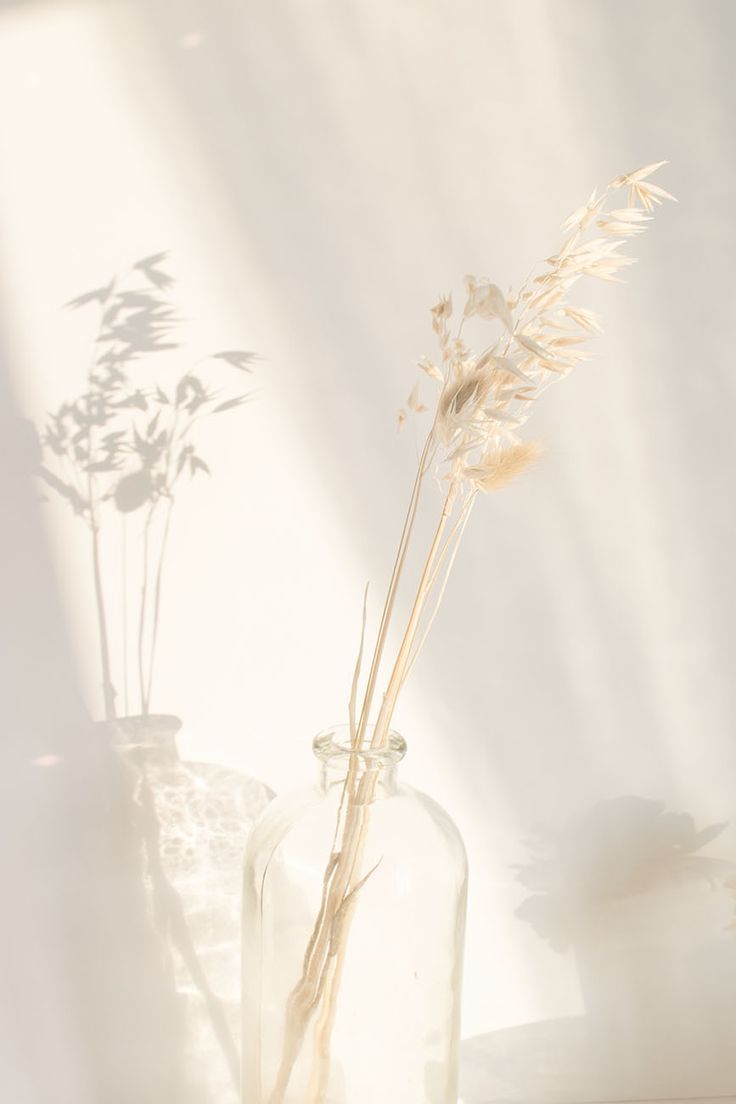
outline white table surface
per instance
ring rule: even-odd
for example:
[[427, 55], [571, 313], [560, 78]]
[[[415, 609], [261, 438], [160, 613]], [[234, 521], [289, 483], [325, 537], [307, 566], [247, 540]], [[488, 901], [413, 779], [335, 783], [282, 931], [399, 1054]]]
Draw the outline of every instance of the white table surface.
[[672, 1095], [672, 1090], [661, 1092], [651, 1082], [637, 1086], [635, 1077], [628, 1087], [615, 1075], [606, 1074], [593, 1060], [588, 1045], [584, 1017], [567, 1017], [514, 1027], [463, 1040], [461, 1053], [460, 1100], [463, 1104], [624, 1104], [672, 1104], [676, 1101], [686, 1101], [690, 1104], [718, 1101], [722, 1104], [736, 1104], [736, 1084], [732, 1094], [713, 1091], [711, 1086], [701, 1095], [693, 1095], [690, 1086], [686, 1095]]

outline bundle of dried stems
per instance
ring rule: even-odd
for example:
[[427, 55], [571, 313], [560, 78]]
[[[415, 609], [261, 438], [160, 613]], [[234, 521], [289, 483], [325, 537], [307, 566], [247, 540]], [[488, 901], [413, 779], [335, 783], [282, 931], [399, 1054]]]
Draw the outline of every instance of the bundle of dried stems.
[[[584, 276], [620, 282], [620, 272], [635, 259], [620, 252], [624, 243], [644, 230], [656, 206], [673, 197], [649, 178], [666, 162], [659, 162], [615, 178], [599, 195], [598, 190], [562, 224], [566, 236], [557, 253], [535, 268], [517, 292], [506, 296], [497, 285], [484, 278], [466, 277], [465, 303], [454, 331], [452, 297], [442, 297], [432, 309], [432, 326], [440, 349], [436, 361], [423, 358], [418, 367], [436, 384], [437, 396], [430, 428], [423, 447], [379, 626], [360, 711], [357, 707], [366, 620], [365, 600], [360, 649], [353, 679], [349, 708], [352, 755], [342, 794], [332, 850], [325, 869], [321, 905], [304, 958], [303, 972], [288, 1001], [283, 1056], [270, 1104], [283, 1101], [310, 1024], [314, 1021], [312, 1077], [306, 1100], [314, 1104], [324, 1100], [328, 1078], [330, 1039], [351, 921], [360, 890], [373, 871], [363, 872], [362, 860], [371, 806], [381, 769], [371, 752], [384, 748], [399, 693], [422, 648], [441, 601], [463, 532], [478, 494], [499, 490], [529, 468], [539, 454], [538, 444], [521, 440], [518, 435], [540, 393], [590, 355], [584, 347], [591, 335], [603, 332], [594, 312], [568, 303], [569, 292]], [[368, 728], [379, 675], [423, 485], [430, 474], [439, 478], [444, 488], [444, 500], [372, 731]], [[475, 316], [493, 326], [486, 346], [476, 353], [463, 338], [464, 323]], [[416, 414], [426, 411], [415, 386], [405, 405]]]

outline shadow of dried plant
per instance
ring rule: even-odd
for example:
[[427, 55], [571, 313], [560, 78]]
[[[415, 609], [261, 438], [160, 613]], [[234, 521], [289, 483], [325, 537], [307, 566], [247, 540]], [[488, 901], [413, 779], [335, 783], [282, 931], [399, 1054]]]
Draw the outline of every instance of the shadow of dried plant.
[[[157, 948], [157, 968], [171, 1003], [164, 1022], [177, 1037], [176, 1084], [168, 1086], [165, 1098], [193, 1104], [235, 1098], [240, 1080], [233, 1001], [226, 1005], [227, 973], [238, 981], [238, 906], [240, 857], [249, 825], [271, 795], [262, 785], [216, 765], [182, 763], [174, 746], [179, 720], [150, 713], [161, 609], [162, 584], [174, 509], [183, 479], [210, 472], [196, 441], [202, 419], [236, 410], [251, 398], [250, 390], [230, 386], [230, 376], [250, 374], [256, 357], [252, 352], [230, 349], [209, 354], [183, 370], [178, 362], [180, 318], [173, 300], [174, 280], [165, 267], [165, 252], [139, 259], [129, 270], [69, 301], [67, 309], [98, 311], [97, 330], [82, 390], [49, 413], [39, 437], [29, 434], [32, 456], [29, 466], [89, 530], [105, 718], [94, 734], [123, 772], [128, 842], [149, 930]], [[183, 875], [170, 853], [196, 832], [212, 844], [227, 837], [227, 856], [208, 854], [194, 846], [198, 858]], [[110, 563], [122, 564], [123, 592], [122, 641], [112, 647], [110, 608], [120, 574]], [[135, 664], [141, 713], [131, 717], [129, 659]], [[210, 817], [197, 819], [194, 810], [206, 799]], [[108, 888], [115, 889], [115, 863], [107, 871]], [[164, 365], [152, 379], [151, 358]], [[228, 969], [212, 960], [216, 947]], [[125, 716], [119, 716], [120, 688]], [[222, 387], [214, 378], [225, 373]]]
[[0, 499], [8, 523], [0, 548], [0, 589], [4, 614], [0, 626], [3, 660], [0, 670], [3, 710], [1, 730], [0, 875], [2, 879], [0, 1029], [3, 1099], [39, 1104], [164, 1104], [184, 1100], [180, 1078], [181, 1039], [173, 995], [161, 972], [155, 939], [146, 919], [141, 873], [131, 827], [131, 807], [121, 762], [95, 736], [79, 693], [70, 644], [33, 488], [33, 474], [38, 458], [31, 425], [18, 416], [3, 355], [0, 359], [0, 424], [5, 450], [0, 476]]
[[[252, 392], [212, 386], [208, 378], [217, 365], [250, 374], [256, 354], [240, 350], [224, 350], [206, 356], [164, 385], [151, 377], [150, 358], [179, 349], [177, 330], [182, 321], [172, 300], [173, 278], [164, 268], [165, 252], [143, 258], [104, 285], [82, 293], [66, 305], [70, 309], [96, 307], [100, 318], [83, 391], [49, 414], [40, 437], [39, 478], [66, 502], [90, 532], [105, 715], [108, 720], [118, 715], [116, 684], [123, 684], [124, 712], [129, 714], [128, 621], [133, 621], [140, 710], [145, 715], [150, 709], [161, 606], [162, 579], [176, 497], [183, 477], [210, 472], [194, 441], [195, 429], [204, 417], [230, 412], [249, 400]], [[108, 621], [110, 579], [103, 566], [102, 531], [117, 523], [125, 583], [121, 671], [114, 681]], [[134, 559], [140, 570], [136, 615], [128, 578]], [[130, 515], [136, 515], [140, 524], [132, 539], [128, 528]]]

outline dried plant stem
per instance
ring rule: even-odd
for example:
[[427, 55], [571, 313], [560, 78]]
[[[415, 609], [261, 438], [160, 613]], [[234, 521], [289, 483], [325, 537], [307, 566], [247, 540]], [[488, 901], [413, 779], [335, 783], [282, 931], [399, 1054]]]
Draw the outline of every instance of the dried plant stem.
[[[380, 768], [363, 765], [361, 776], [360, 728], [353, 743], [357, 753], [351, 756], [338, 813], [338, 826], [343, 805], [347, 800], [347, 812], [339, 851], [334, 842], [330, 860], [325, 873], [321, 906], [306, 954], [303, 974], [290, 999], [287, 1015], [287, 1044], [270, 1104], [281, 1104], [312, 1016], [322, 1002], [315, 1026], [313, 1067], [304, 1104], [323, 1104], [329, 1075], [329, 1049], [349, 931], [359, 890], [369, 876], [360, 878], [370, 818], [370, 811], [380, 777]], [[461, 513], [448, 537], [445, 533], [461, 489], [455, 478], [450, 483], [420, 579], [402, 641], [391, 674], [370, 745], [373, 751], [386, 746], [393, 711], [401, 688], [426, 636], [426, 631], [415, 649], [415, 642], [422, 618], [448, 552], [452, 549], [441, 589], [429, 622], [434, 619], [476, 493], [471, 491], [465, 499]], [[431, 441], [431, 434], [422, 454], [405, 525], [405, 534], [411, 532]], [[396, 588], [406, 557], [406, 545], [402, 536], [383, 614], [392, 606]], [[380, 662], [379, 648], [385, 647], [385, 633], [379, 633], [371, 668], [372, 673]], [[365, 704], [361, 720], [367, 713]]]
[[429, 634], [441, 604], [467, 522], [476, 497], [476, 492], [471, 492], [466, 499], [461, 513], [438, 558], [436, 567], [431, 580], [430, 587], [434, 587], [447, 552], [451, 548], [450, 556], [433, 607], [422, 634], [406, 666], [402, 679], [401, 686], [404, 684], [420, 653]]
[[292, 992], [287, 1003], [284, 1050], [275, 1085], [270, 1098], [270, 1104], [282, 1104], [292, 1071], [301, 1049], [306, 1032], [313, 1014], [317, 1007], [326, 984], [329, 963], [328, 954], [338, 911], [346, 898], [357, 839], [355, 822], [358, 814], [357, 796], [350, 794], [348, 799], [343, 842], [339, 852], [331, 857], [325, 876], [322, 905], [305, 956], [302, 976]]
[[405, 674], [411, 651], [426, 603], [432, 589], [435, 561], [441, 546], [445, 529], [452, 512], [458, 492], [458, 483], [453, 479], [445, 499], [437, 527], [421, 577], [409, 619], [382, 703], [370, 747], [376, 749], [384, 747], [387, 741], [389, 728], [396, 702]]
[[331, 974], [328, 978], [324, 991], [325, 997], [322, 1008], [315, 1025], [314, 1054], [312, 1071], [306, 1097], [307, 1101], [318, 1101], [323, 1099], [328, 1082], [330, 1067], [330, 1039], [336, 1011], [336, 1000], [334, 996], [340, 984], [344, 959], [345, 944], [331, 961]]
[[[327, 988], [336, 995], [339, 984], [333, 975], [328, 987], [327, 973], [328, 963], [327, 954], [337, 914], [346, 897], [353, 876], [355, 854], [359, 841], [356, 831], [356, 816], [363, 779], [358, 782], [359, 758], [351, 755], [339, 806], [335, 837], [323, 881], [320, 908], [305, 955], [302, 977], [290, 996], [287, 1012], [286, 1040], [280, 1068], [271, 1098], [271, 1104], [278, 1104], [282, 1101], [311, 1017], [321, 992]], [[364, 599], [361, 641], [351, 691], [349, 711], [352, 746], [357, 750], [363, 741], [393, 608], [417, 511], [423, 479], [427, 471], [434, 437], [431, 431], [427, 436], [420, 459], [385, 601], [360, 716], [357, 725], [355, 708], [360, 664], [363, 652], [367, 591]], [[323, 1031], [334, 1016], [334, 996], [326, 1007]], [[347, 802], [347, 811], [342, 845], [337, 850], [341, 821]]]
[[357, 737], [356, 712], [356, 705], [359, 681], [364, 647], [367, 612], [367, 602], [369, 585], [367, 583], [364, 593], [362, 612], [360, 642], [351, 687], [348, 709], [351, 744], [355, 744]]
[[[366, 773], [359, 779], [360, 756], [352, 755], [340, 800], [335, 838], [323, 880], [322, 898], [316, 922], [306, 950], [302, 974], [289, 999], [286, 1018], [285, 1044], [281, 1063], [269, 1104], [281, 1104], [313, 1012], [327, 984], [328, 953], [338, 915], [354, 880], [355, 859], [367, 826], [367, 818], [361, 815], [363, 802], [372, 800], [376, 777], [369, 797], [365, 787]], [[423, 479], [427, 472], [434, 444], [434, 435], [431, 429], [422, 450], [386, 597], [365, 691], [359, 722], [355, 726], [355, 698], [363, 645], [363, 632], [351, 692], [349, 714], [351, 721], [351, 744], [356, 750], [362, 746], [394, 604], [418, 507]], [[338, 985], [331, 984], [328, 1018], [333, 1015]], [[339, 850], [340, 822], [346, 805], [345, 823]], [[365, 825], [358, 831], [359, 820]]]
[[[307, 1104], [319, 1104], [323, 1098], [328, 1074], [329, 1036], [334, 1022], [340, 979], [352, 914], [359, 890], [365, 880], [360, 875], [370, 816], [370, 809], [380, 777], [380, 767], [363, 764], [361, 773], [361, 754], [352, 754], [341, 800], [341, 807], [346, 799], [347, 809], [339, 851], [333, 850], [325, 873], [321, 906], [306, 953], [302, 976], [289, 998], [284, 1052], [270, 1104], [281, 1104], [311, 1019], [321, 1000], [323, 1004], [315, 1030], [315, 1062]], [[443, 538], [458, 492], [458, 484], [453, 480], [447, 493], [428, 556], [423, 568], [409, 619], [394, 666], [376, 727], [383, 726], [381, 742], [373, 738], [370, 748], [378, 750], [386, 744], [392, 712], [424, 608], [436, 577], [437, 560], [444, 555]], [[405, 527], [410, 532], [430, 444], [422, 454]], [[394, 587], [406, 557], [406, 546], [401, 540], [391, 583]], [[376, 654], [385, 641], [379, 637], [374, 654], [372, 669], [376, 662]]]
[[[364, 770], [359, 789], [362, 800], [354, 806], [359, 815], [347, 819], [340, 856], [346, 855], [348, 869], [345, 895], [338, 905], [324, 910], [330, 930], [329, 953], [335, 960], [333, 971], [323, 988], [323, 1007], [315, 1028], [315, 1061], [306, 1104], [322, 1104], [329, 1071], [329, 1038], [334, 1023], [339, 986], [350, 927], [358, 890], [365, 880], [360, 877], [370, 817], [370, 812], [381, 770]], [[427, 600], [437, 579], [438, 559], [443, 558], [448, 546], [442, 547], [443, 537], [458, 494], [458, 484], [453, 480], [446, 496], [440, 517], [420, 579], [414, 602], [379, 715], [370, 748], [377, 750], [385, 746], [395, 702], [404, 680], [412, 648]], [[326, 974], [331, 964], [329, 958], [322, 969]], [[351, 770], [358, 759], [357, 755], [351, 757]], [[352, 801], [352, 791], [348, 790], [348, 802]]]
[[[422, 452], [389, 587], [373, 657], [359, 726], [350, 739], [356, 754], [351, 755], [339, 806], [337, 837], [344, 804], [348, 805], [339, 851], [335, 840], [324, 877], [321, 907], [306, 952], [302, 976], [289, 998], [284, 1052], [270, 1104], [282, 1104], [311, 1019], [322, 1002], [315, 1028], [313, 1068], [305, 1104], [323, 1104], [329, 1073], [329, 1040], [334, 1022], [347, 940], [358, 890], [366, 880], [360, 876], [372, 805], [381, 771], [361, 763], [364, 734], [370, 707], [369, 695], [373, 693], [398, 585], [406, 560], [408, 543], [416, 515], [421, 487], [435, 438], [431, 431]], [[448, 553], [452, 549], [440, 596], [453, 563], [458, 543], [476, 494], [472, 490], [466, 495], [461, 514], [448, 536], [446, 531], [460, 491], [460, 481], [451, 479], [383, 700], [369, 749], [380, 750], [387, 744], [391, 720], [398, 695], [426, 635], [414, 647], [422, 618]], [[354, 717], [354, 693], [357, 682], [355, 673], [348, 715]], [[430, 624], [437, 612], [438, 602], [432, 611]], [[359, 660], [364, 643], [362, 633]]]
[[[330, 856], [324, 874], [319, 912], [307, 946], [301, 976], [288, 1000], [282, 1060], [269, 1104], [282, 1104], [311, 1019], [315, 1016], [313, 1064], [304, 1104], [323, 1104], [329, 1078], [330, 1044], [351, 921], [359, 891], [371, 874], [360, 877], [371, 811], [383, 765], [378, 754], [389, 742], [389, 729], [398, 696], [435, 619], [477, 492], [497, 491], [528, 468], [539, 452], [535, 443], [520, 440], [517, 434], [529, 416], [530, 406], [554, 380], [567, 375], [587, 354], [578, 346], [599, 329], [595, 313], [567, 302], [568, 291], [582, 276], [611, 280], [634, 259], [618, 252], [627, 238], [641, 232], [655, 206], [671, 196], [648, 179], [664, 163], [660, 161], [614, 179], [599, 197], [597, 191], [564, 222], [566, 237], [557, 254], [547, 259], [539, 276], [534, 268], [515, 296], [485, 278], [466, 277], [467, 295], [459, 325], [452, 335], [452, 296], [442, 296], [432, 311], [432, 327], [438, 341], [442, 368], [423, 357], [419, 367], [440, 386], [433, 422], [423, 448], [384, 605], [357, 727], [355, 707], [365, 624], [365, 605], [360, 650], [350, 694], [350, 753]], [[436, 458], [447, 467], [449, 486], [369, 743], [365, 738], [399, 585], [404, 570], [424, 477]], [[461, 336], [466, 319], [475, 317], [493, 323], [499, 335], [478, 356]], [[628, 207], [607, 210], [608, 200], [621, 188], [629, 189]], [[426, 410], [414, 387], [406, 406], [417, 413]], [[450, 525], [458, 498], [462, 502], [457, 519]]]
[[363, 741], [370, 714], [376, 684], [398, 588], [417, 511], [423, 479], [428, 469], [434, 443], [434, 425], [426, 439], [419, 462], [417, 472], [385, 601], [367, 683], [357, 732], [354, 746], [360, 747]]
[[331, 1063], [330, 1058], [330, 1042], [336, 1016], [338, 995], [344, 966], [349, 934], [360, 890], [373, 873], [376, 866], [361, 878], [358, 874], [362, 867], [370, 805], [366, 805], [363, 810], [360, 834], [360, 844], [356, 853], [347, 892], [338, 914], [339, 922], [331, 944], [330, 955], [325, 972], [326, 976], [322, 999], [322, 1008], [315, 1025], [314, 1038], [314, 1058], [305, 1104], [323, 1104], [328, 1084]]

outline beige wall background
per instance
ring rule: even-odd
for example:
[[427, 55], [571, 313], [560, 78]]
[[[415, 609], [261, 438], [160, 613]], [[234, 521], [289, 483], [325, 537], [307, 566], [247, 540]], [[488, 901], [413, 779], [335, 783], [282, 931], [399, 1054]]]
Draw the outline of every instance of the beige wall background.
[[[736, 11], [728, 0], [367, 2], [249, 3], [244, 0], [42, 0], [0, 6], [0, 295], [9, 378], [21, 412], [35, 420], [82, 384], [93, 321], [60, 306], [146, 254], [168, 249], [187, 337], [162, 374], [214, 347], [256, 349], [258, 398], [202, 439], [213, 478], [194, 483], [181, 500], [166, 584], [155, 708], [182, 716], [188, 753], [239, 767], [281, 791], [312, 772], [309, 738], [344, 714], [366, 580], [376, 617], [417, 460], [414, 429], [396, 434], [395, 413], [414, 381], [414, 358], [432, 349], [428, 307], [471, 272], [513, 285], [558, 243], [560, 221], [600, 183], [650, 160], [670, 159], [660, 182], [678, 196], [632, 250], [641, 258], [625, 285], [595, 288], [588, 299], [607, 322], [592, 362], [545, 396], [529, 429], [544, 442], [547, 456], [531, 476], [475, 511], [441, 615], [396, 718], [411, 747], [403, 775], [446, 805], [466, 838], [472, 872], [464, 1030], [469, 1037], [582, 1014], [584, 1001], [574, 955], [555, 953], [513, 914], [525, 895], [511, 869], [528, 855], [523, 842], [536, 824], [559, 825], [603, 800], [635, 794], [692, 814], [698, 827], [729, 820], [707, 853], [736, 858], [733, 651], [734, 464], [732, 338], [734, 229], [733, 52]], [[99, 713], [96, 643], [87, 544], [68, 513], [50, 502], [43, 514], [76, 663], [90, 709]]]

